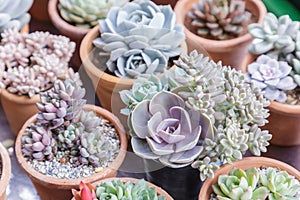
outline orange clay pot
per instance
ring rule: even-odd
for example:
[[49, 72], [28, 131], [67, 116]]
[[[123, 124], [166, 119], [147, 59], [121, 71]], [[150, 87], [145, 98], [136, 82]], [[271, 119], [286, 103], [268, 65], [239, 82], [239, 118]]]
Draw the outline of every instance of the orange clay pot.
[[10, 178], [11, 174], [11, 163], [9, 155], [7, 151], [4, 146], [3, 146], [0, 141], [0, 157], [2, 168], [2, 174], [0, 177], [0, 200], [5, 200], [6, 198], [6, 189], [9, 183]]
[[204, 183], [201, 189], [199, 196], [199, 200], [209, 200], [210, 196], [213, 191], [212, 189], [212, 185], [216, 184], [219, 176], [223, 174], [228, 174], [231, 169], [235, 168], [239, 168], [244, 170], [248, 169], [252, 167], [260, 168], [261, 167], [273, 167], [278, 169], [287, 171], [290, 175], [294, 176], [296, 179], [300, 180], [300, 172], [296, 169], [289, 165], [283, 162], [274, 159], [263, 157], [246, 157], [239, 161], [237, 161], [232, 164], [227, 164], [223, 166], [214, 173], [214, 178], [208, 178]]
[[20, 96], [9, 92], [5, 89], [3, 89], [1, 93], [1, 100], [2, 106], [9, 124], [13, 133], [17, 135], [20, 130], [25, 122], [33, 115], [37, 113], [38, 111], [36, 104], [40, 99], [40, 95], [36, 95], [32, 98], [27, 97], [29, 96], [23, 95]]
[[34, 0], [33, 4], [29, 11], [29, 12], [33, 18], [39, 21], [50, 21], [50, 20], [47, 8], [48, 2], [50, 0]]
[[53, 24], [58, 30], [61, 34], [69, 38], [76, 43], [76, 48], [74, 53], [71, 59], [72, 68], [76, 71], [78, 71], [82, 63], [80, 59], [79, 52], [80, 45], [83, 38], [88, 32], [91, 29], [88, 29], [77, 27], [65, 21], [60, 15], [57, 7], [58, 5], [58, 0], [49, 0], [48, 6], [48, 10], [49, 16]]
[[[116, 178], [118, 177], [114, 178], [110, 178], [99, 181], [93, 184], [94, 186], [98, 185], [103, 182], [106, 182], [114, 180], [121, 180], [123, 183], [131, 181], [133, 183], [135, 183], [140, 179], [125, 177]], [[158, 195], [162, 195], [162, 196], [166, 197], [166, 200], [173, 200], [173, 198], [165, 191], [161, 188], [147, 181], [147, 183], [150, 187], [155, 188], [156, 191]], [[72, 199], [73, 200], [75, 200], [74, 196]]]
[[27, 24], [19, 31], [22, 33], [29, 33], [29, 24]]
[[[271, 101], [268, 107], [270, 111], [270, 115], [268, 118], [269, 123], [265, 125], [262, 129], [268, 130], [272, 134], [272, 138], [270, 142], [272, 144], [280, 146], [291, 146], [300, 145], [300, 105], [291, 105], [274, 101]], [[242, 72], [247, 72], [247, 68], [248, 64], [253, 63], [258, 56], [247, 53], [248, 54], [243, 62], [242, 67]]]
[[[177, 2], [174, 11], [175, 11], [177, 23], [184, 25], [185, 27], [186, 43], [187, 41], [188, 53], [195, 49], [198, 50], [199, 47], [204, 48], [210, 56], [215, 62], [221, 60], [223, 65], [229, 65], [239, 70], [240, 65], [248, 51], [248, 47], [252, 41], [252, 36], [248, 33], [236, 38], [222, 41], [216, 40], [207, 39], [199, 36], [190, 31], [191, 29], [190, 24], [187, 23], [186, 16], [189, 11], [190, 11], [193, 4], [198, 3], [199, 0], [181, 0]], [[264, 5], [261, 0], [246, 0], [246, 9], [250, 11], [252, 14], [258, 18], [258, 23], [262, 23], [264, 17], [267, 11]]]
[[26, 128], [32, 123], [35, 122], [37, 115], [32, 116], [24, 125], [21, 130], [16, 140], [15, 149], [17, 158], [20, 165], [25, 172], [29, 177], [33, 183], [38, 193], [42, 200], [62, 200], [71, 199], [72, 197], [71, 188], [78, 189], [80, 181], [91, 183], [93, 183], [103, 179], [116, 176], [117, 170], [121, 165], [125, 157], [127, 148], [127, 140], [125, 132], [123, 127], [118, 118], [108, 111], [102, 108], [92, 105], [85, 105], [84, 110], [87, 111], [94, 111], [97, 115], [102, 117], [106, 119], [112, 123], [118, 133], [120, 141], [120, 152], [112, 163], [101, 171], [90, 176], [84, 178], [72, 179], [61, 179], [48, 176], [42, 174], [30, 167], [22, 153], [22, 149], [21, 138], [24, 133]]
[[172, 8], [174, 8], [178, 0], [151, 0], [158, 5], [171, 5]]

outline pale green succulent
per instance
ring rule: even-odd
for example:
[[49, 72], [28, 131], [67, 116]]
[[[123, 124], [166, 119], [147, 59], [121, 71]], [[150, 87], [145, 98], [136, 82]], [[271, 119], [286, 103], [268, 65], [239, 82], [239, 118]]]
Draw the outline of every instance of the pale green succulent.
[[130, 181], [124, 183], [120, 180], [111, 180], [113, 181], [108, 181], [102, 183], [96, 187], [96, 194], [99, 200], [109, 200], [107, 199], [116, 200], [137, 200], [141, 199], [150, 200], [166, 200], [166, 196], [158, 195], [156, 190], [148, 185], [146, 181], [142, 180], [140, 180], [135, 183], [133, 183]]
[[235, 168], [230, 171], [228, 175], [221, 175], [218, 177], [218, 181], [216, 185], [213, 185], [213, 190], [216, 195], [218, 200], [265, 200], [268, 195], [268, 188], [258, 185], [259, 179], [259, 171], [255, 168], [250, 168], [245, 171], [240, 169]]
[[215, 172], [218, 168], [219, 170], [219, 165], [216, 163], [212, 162], [211, 158], [209, 157], [205, 157], [204, 159], [193, 162], [191, 166], [194, 168], [199, 169], [200, 173], [200, 177], [201, 181], [203, 181], [207, 178], [213, 178], [214, 176], [214, 170]]
[[103, 19], [105, 18], [107, 13], [111, 7], [116, 6], [121, 6], [125, 4], [129, 0], [59, 0], [58, 8], [62, 18], [68, 22], [73, 23], [78, 27], [89, 28], [93, 27], [97, 24], [99, 19]]
[[269, 167], [271, 168], [263, 169], [262, 168], [262, 172], [260, 174], [260, 181], [263, 186], [267, 187], [270, 192], [270, 193], [268, 197], [269, 200], [299, 200], [300, 194], [300, 182], [294, 177], [290, 175], [285, 171], [279, 171], [278, 169]]

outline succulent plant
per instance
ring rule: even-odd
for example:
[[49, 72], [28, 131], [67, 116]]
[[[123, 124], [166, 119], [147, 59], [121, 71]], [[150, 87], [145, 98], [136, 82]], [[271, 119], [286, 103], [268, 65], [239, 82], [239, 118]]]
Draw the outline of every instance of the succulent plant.
[[72, 193], [75, 200], [97, 200], [96, 192], [96, 188], [92, 185], [89, 183], [85, 183], [81, 181], [79, 185], [80, 192], [74, 189], [72, 189]]
[[104, 1], [96, 0], [59, 0], [58, 8], [62, 18], [68, 22], [73, 23], [77, 26], [79, 27], [90, 28], [96, 25], [97, 25], [99, 19], [103, 19], [105, 18], [107, 13], [111, 7], [116, 6], [121, 6], [127, 2], [129, 1], [127, 0], [108, 0]]
[[21, 34], [14, 30], [6, 30], [2, 35], [0, 50], [0, 70], [3, 72], [0, 76], [0, 89], [6, 88], [9, 92], [32, 97], [42, 91], [49, 89], [57, 79], [61, 79], [66, 78], [67, 74], [68, 62], [70, 59], [75, 48], [75, 43], [70, 41], [69, 39], [63, 36], [58, 36], [52, 35], [47, 32], [36, 32], [28, 34]]
[[[219, 165], [216, 163], [212, 162], [211, 158], [210, 157], [206, 157], [202, 160], [198, 160], [194, 162], [193, 162], [191, 166], [196, 169], [199, 169], [200, 173], [200, 177], [201, 181], [203, 181], [207, 178], [213, 178], [214, 176], [214, 171], [218, 169], [219, 169]], [[201, 169], [200, 167], [201, 165]]]
[[157, 74], [163, 72], [168, 66], [169, 58], [177, 56], [182, 52], [180, 46], [185, 38], [183, 31], [183, 27], [175, 23], [175, 15], [170, 6], [158, 6], [151, 1], [135, 0], [137, 1], [130, 2], [121, 7], [114, 7], [110, 9], [105, 20], [99, 20], [99, 22], [101, 37], [94, 39], [94, 45], [109, 54], [110, 54], [107, 64], [108, 69], [116, 75], [123, 78], [134, 78], [140, 74]]
[[110, 181], [102, 182], [102, 183], [96, 187], [96, 193], [99, 200], [112, 199], [117, 200], [128, 199], [132, 199], [134, 200], [139, 199], [160, 200], [166, 200], [166, 197], [157, 194], [156, 190], [148, 185], [146, 181], [142, 180], [140, 180], [135, 183], [133, 183], [130, 181], [124, 183], [120, 180], [114, 180]]
[[152, 99], [143, 101], [135, 107], [130, 116], [129, 122], [132, 129], [132, 147], [134, 152], [141, 157], [148, 159], [157, 159], [165, 165], [175, 168], [186, 166], [192, 162], [201, 152], [203, 148], [199, 143], [200, 137], [201, 134], [207, 137], [213, 137], [213, 132], [211, 123], [208, 117], [194, 110], [185, 110], [184, 102], [182, 98], [172, 92], [162, 91], [156, 94]]
[[0, 33], [7, 29], [15, 28], [19, 30], [30, 21], [30, 16], [27, 12], [31, 7], [33, 3], [33, 0], [17, 0], [12, 4], [10, 0], [1, 0], [0, 3], [1, 7], [0, 8]]
[[251, 13], [245, 10], [245, 1], [239, 0], [199, 0], [199, 3], [193, 4], [191, 12], [189, 10], [188, 16], [191, 21], [191, 27], [195, 29], [197, 34], [203, 37], [211, 39], [222, 40], [230, 39], [238, 36], [245, 32], [243, 27], [248, 24], [251, 18]]
[[268, 189], [262, 186], [258, 188], [259, 176], [259, 171], [255, 168], [250, 168], [245, 171], [240, 169], [235, 168], [230, 171], [228, 175], [221, 175], [218, 177], [218, 181], [216, 185], [213, 185], [213, 190], [216, 195], [218, 200], [259, 200], [257, 199], [265, 200], [268, 195]]
[[285, 171], [278, 171], [278, 169], [269, 167], [270, 168], [264, 169], [263, 168], [262, 173], [260, 173], [260, 181], [263, 186], [267, 187], [270, 192], [269, 196], [267, 197], [271, 200], [278, 200], [282, 199], [295, 200], [299, 199], [299, 195], [300, 189], [300, 182], [294, 177], [290, 175]]
[[278, 61], [273, 59], [266, 55], [260, 55], [256, 61], [248, 65], [248, 75], [251, 82], [252, 83], [264, 91], [264, 95], [267, 99], [276, 101], [281, 102], [286, 102], [286, 95], [285, 91], [292, 90], [297, 86], [292, 77], [289, 75], [292, 69], [293, 68], [287, 64], [289, 63], [282, 61]]

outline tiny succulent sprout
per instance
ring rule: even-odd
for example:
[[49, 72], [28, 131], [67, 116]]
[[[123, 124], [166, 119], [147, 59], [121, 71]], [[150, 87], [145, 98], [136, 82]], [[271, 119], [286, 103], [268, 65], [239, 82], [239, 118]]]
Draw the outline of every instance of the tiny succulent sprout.
[[242, 0], [198, 0], [200, 1], [192, 6], [192, 10], [188, 13], [188, 17], [191, 21], [191, 28], [195, 29], [196, 33], [201, 36], [211, 39], [222, 40], [230, 39], [238, 36], [245, 32], [244, 28], [245, 24], [248, 24], [251, 18], [251, 13], [245, 10], [246, 2]]
[[210, 119], [204, 114], [202, 114], [194, 110], [186, 110], [184, 100], [179, 96], [173, 93], [165, 91], [160, 91], [150, 100], [145, 100], [138, 104], [132, 112], [129, 119], [130, 127], [132, 127], [132, 144], [133, 150], [137, 155], [147, 159], [157, 159], [164, 165], [174, 168], [178, 168], [186, 166], [192, 163], [200, 154], [203, 149], [203, 147], [199, 144], [200, 136], [211, 138], [213, 137], [213, 128]]
[[271, 168], [263, 169], [260, 176], [260, 181], [263, 186], [267, 187], [270, 192], [269, 197], [268, 195], [269, 200], [280, 200], [284, 199], [289, 200], [299, 200], [300, 194], [300, 182], [294, 177], [290, 175], [285, 171], [279, 171], [278, 169], [269, 167]]
[[275, 60], [266, 55], [260, 55], [256, 61], [248, 65], [248, 73], [249, 81], [258, 87], [262, 89], [266, 98], [270, 100], [274, 100], [282, 103], [286, 101], [286, 95], [285, 91], [293, 90], [297, 85], [294, 81], [292, 77], [289, 75], [292, 69], [287, 62]]
[[99, 20], [99, 24], [101, 37], [97, 38], [93, 41], [94, 45], [102, 51], [110, 54], [107, 63], [108, 70], [117, 76], [123, 78], [135, 78], [141, 74], [161, 74], [168, 66], [169, 58], [178, 56], [181, 52], [181, 45], [185, 38], [183, 26], [176, 24], [175, 14], [170, 6], [159, 6], [148, 0], [137, 0], [127, 3], [122, 7], [112, 7], [109, 11], [106, 19]]
[[216, 195], [218, 200], [264, 200], [268, 196], [269, 192], [267, 188], [263, 186], [259, 186], [258, 181], [259, 183], [259, 171], [255, 168], [250, 168], [245, 171], [240, 169], [235, 168], [230, 171], [228, 175], [219, 175], [217, 184], [213, 185], [213, 191]]
[[12, 4], [13, 3], [9, 0], [1, 0], [0, 15], [0, 33], [7, 29], [15, 28], [19, 30], [30, 21], [30, 14], [26, 12], [28, 12], [28, 11], [31, 7], [33, 3], [33, 0], [22, 0], [16, 1]]
[[97, 200], [96, 192], [96, 188], [92, 185], [89, 183], [85, 183], [81, 181], [79, 185], [80, 192], [74, 189], [72, 189], [72, 193], [75, 200]]
[[111, 7], [116, 6], [121, 6], [125, 4], [129, 0], [108, 0], [104, 1], [94, 0], [59, 0], [58, 8], [61, 15], [63, 19], [67, 21], [67, 22], [74, 23], [76, 26], [84, 28], [90, 28], [96, 25], [97, 25], [99, 19], [103, 19], [105, 18], [107, 13]]

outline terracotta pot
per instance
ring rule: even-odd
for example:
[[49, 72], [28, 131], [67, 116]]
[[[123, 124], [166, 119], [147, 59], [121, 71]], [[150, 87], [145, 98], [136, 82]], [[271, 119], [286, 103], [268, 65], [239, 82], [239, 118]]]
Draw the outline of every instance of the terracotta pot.
[[[97, 182], [93, 184], [94, 186], [98, 185], [103, 182], [106, 182], [114, 180], [120, 180], [124, 183], [130, 181], [133, 183], [135, 183], [140, 179], [125, 177], [118, 177], [120, 178], [114, 177], [116, 178], [108, 178]], [[173, 198], [165, 191], [161, 188], [149, 182], [146, 183], [150, 186], [150, 187], [155, 188], [156, 191], [158, 195], [162, 195], [166, 197], [166, 200], [173, 200]], [[75, 198], [72, 198], [72, 200], [75, 200]]]
[[58, 0], [49, 0], [48, 6], [48, 10], [49, 16], [53, 24], [58, 30], [61, 34], [69, 38], [76, 43], [76, 48], [74, 53], [71, 59], [72, 69], [73, 67], [75, 71], [78, 71], [82, 63], [80, 59], [79, 52], [80, 45], [83, 38], [88, 32], [91, 29], [88, 29], [77, 27], [65, 21], [60, 15], [57, 7], [58, 3]]
[[4, 146], [0, 143], [0, 154], [2, 169], [2, 174], [0, 177], [0, 200], [5, 200], [6, 198], [6, 189], [9, 183], [10, 178], [11, 174], [11, 163], [9, 155], [7, 151]]
[[[272, 100], [268, 108], [270, 111], [270, 115], [268, 118], [269, 123], [264, 126], [263, 129], [268, 130], [272, 134], [272, 138], [270, 142], [272, 144], [280, 146], [291, 146], [300, 145], [300, 105], [292, 105], [281, 103]], [[243, 62], [242, 67], [242, 71], [247, 73], [247, 68], [248, 64], [254, 62], [257, 56], [248, 53], [248, 54]]]
[[[248, 33], [239, 37], [232, 39], [220, 41], [216, 40], [207, 39], [199, 36], [190, 31], [190, 26], [187, 22], [186, 17], [187, 13], [190, 11], [193, 4], [198, 2], [200, 0], [181, 0], [177, 2], [174, 10], [176, 15], [176, 19], [178, 23], [185, 26], [185, 30], [186, 40], [189, 52], [195, 49], [198, 50], [198, 47], [201, 47], [205, 49], [214, 61], [222, 60], [222, 65], [229, 65], [235, 68], [239, 69], [240, 65], [248, 51], [248, 47], [252, 41], [252, 36]], [[252, 14], [258, 18], [258, 23], [262, 23], [264, 17], [267, 11], [263, 3], [259, 0], [246, 0], [246, 7]]]
[[24, 125], [21, 130], [16, 140], [15, 150], [18, 161], [20, 165], [25, 172], [29, 177], [33, 183], [38, 193], [42, 200], [64, 200], [72, 198], [71, 189], [73, 188], [78, 189], [80, 181], [86, 182], [93, 183], [102, 179], [116, 176], [117, 171], [124, 159], [126, 154], [127, 146], [127, 140], [125, 132], [123, 127], [118, 118], [108, 111], [102, 108], [96, 106], [90, 105], [85, 105], [84, 110], [89, 111], [93, 111], [99, 116], [101, 116], [111, 122], [114, 126], [118, 133], [120, 140], [120, 151], [115, 160], [111, 163], [109, 167], [104, 168], [101, 172], [96, 173], [90, 176], [84, 178], [72, 179], [60, 179], [44, 175], [40, 173], [32, 168], [28, 164], [26, 160], [23, 156], [21, 148], [21, 138], [26, 128], [27, 127], [36, 120], [36, 115], [32, 116]]
[[174, 8], [178, 0], [151, 0], [158, 5], [171, 5], [172, 8]]
[[17, 135], [20, 130], [25, 122], [33, 115], [37, 113], [38, 111], [36, 104], [40, 99], [39, 95], [36, 95], [32, 98], [27, 97], [29, 96], [24, 95], [20, 96], [9, 92], [5, 89], [3, 89], [1, 95], [1, 100], [2, 106], [6, 115], [6, 117], [13, 133]]
[[35, 0], [33, 3], [32, 7], [30, 8], [29, 12], [33, 18], [39, 21], [50, 21], [50, 20], [47, 7], [48, 3], [49, 0]]
[[283, 162], [274, 159], [263, 157], [246, 157], [239, 161], [235, 162], [232, 164], [227, 164], [222, 166], [219, 170], [215, 171], [214, 176], [215, 174], [214, 178], [210, 178], [205, 181], [201, 189], [199, 196], [199, 200], [209, 200], [210, 196], [213, 191], [212, 189], [212, 185], [216, 184], [219, 176], [223, 174], [228, 174], [231, 169], [235, 168], [239, 168], [245, 170], [252, 167], [258, 167], [256, 168], [265, 167], [272, 167], [287, 171], [290, 175], [294, 176], [296, 179], [300, 180], [300, 172], [296, 169], [289, 165]]
[[19, 31], [22, 33], [29, 33], [29, 24], [27, 24]]

